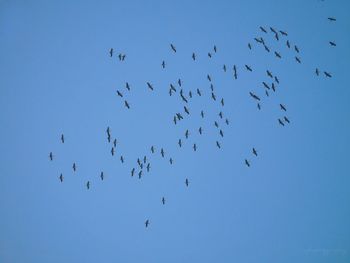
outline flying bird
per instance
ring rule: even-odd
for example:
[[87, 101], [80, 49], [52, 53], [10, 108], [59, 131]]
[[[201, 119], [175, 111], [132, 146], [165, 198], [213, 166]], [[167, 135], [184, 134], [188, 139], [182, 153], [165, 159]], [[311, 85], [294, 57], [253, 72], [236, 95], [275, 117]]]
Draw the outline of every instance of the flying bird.
[[287, 36], [288, 36], [288, 33], [284, 31], [281, 30], [279, 31], [282, 35]]
[[111, 152], [112, 156], [114, 156], [114, 151], [115, 153], [114, 147], [112, 147]]
[[195, 53], [192, 53], [192, 58], [194, 62], [196, 60], [196, 56]]
[[270, 50], [264, 43], [264, 47], [267, 52], [270, 52]]
[[124, 158], [121, 154], [120, 159], [120, 160], [123, 164], [124, 162]]
[[118, 89], [117, 91], [117, 95], [121, 97], [123, 97], [123, 95]]
[[104, 179], [104, 175], [103, 170], [100, 174], [100, 177], [103, 182]]
[[252, 151], [255, 156], [258, 156], [257, 152], [255, 148], [253, 148]]
[[176, 53], [176, 49], [174, 45], [172, 44], [170, 44], [171, 48], [174, 52], [175, 53]]
[[217, 51], [217, 47], [214, 45], [213, 49], [216, 54]]
[[299, 53], [299, 49], [295, 44], [294, 48], [297, 53]]
[[227, 70], [226, 65], [224, 63], [223, 68], [224, 72], [228, 71]]
[[128, 82], [127, 81], [125, 86], [128, 91], [130, 91], [130, 86]]
[[248, 160], [246, 158], [245, 160], [245, 164], [249, 167], [250, 167], [250, 164]]
[[113, 142], [114, 147], [116, 147], [117, 141], [115, 138]]
[[145, 221], [145, 227], [147, 228], [148, 227], [150, 223], [148, 219]]
[[179, 148], [180, 147], [182, 147], [182, 142], [180, 138], [178, 141]]
[[224, 106], [224, 99], [222, 97], [221, 101], [221, 105]]
[[125, 108], [126, 106], [129, 110], [130, 109], [130, 105], [129, 104], [125, 99], [124, 104], [125, 102]]
[[251, 72], [252, 72], [251, 66], [250, 68], [248, 65], [245, 65], [246, 69]]
[[281, 119], [278, 119], [279, 124], [282, 126], [284, 126], [285, 125]]
[[151, 152], [154, 153], [155, 151], [155, 150], [154, 146], [151, 146]]
[[187, 140], [189, 136], [189, 131], [187, 130], [186, 129], [185, 136]]
[[319, 69], [317, 67], [315, 70], [315, 73], [318, 77], [319, 75]]
[[289, 49], [290, 47], [290, 43], [287, 39], [286, 44]]
[[260, 101], [260, 98], [258, 96], [251, 92], [249, 92], [250, 96], [259, 101]]
[[220, 150], [221, 146], [220, 143], [217, 141], [216, 140], [216, 145]]
[[300, 58], [296, 56], [295, 55], [295, 59], [300, 65], [301, 61]]
[[282, 104], [280, 104], [280, 106], [281, 110], [286, 111], [286, 107]]
[[184, 105], [184, 110], [189, 116], [190, 113], [187, 107], [185, 106]]
[[165, 61], [163, 60], [161, 65], [162, 65], [163, 70], [165, 67]]
[[250, 43], [249, 44], [248, 42], [248, 47], [251, 51], [252, 47]]
[[76, 171], [76, 164], [74, 162], [72, 167], [74, 172]]
[[235, 64], [233, 67], [234, 74], [234, 78], [237, 79], [237, 69]]
[[165, 205], [165, 199], [166, 198], [162, 197], [162, 204]]
[[162, 157], [164, 157], [164, 153], [165, 155], [163, 148], [161, 148], [161, 153]]
[[271, 78], [273, 78], [273, 77], [272, 73], [268, 70], [266, 70], [267, 75]]
[[189, 185], [189, 181], [186, 177], [185, 183], [188, 188]]
[[260, 30], [265, 33], [267, 33], [266, 29], [261, 26], [260, 25]]
[[149, 89], [153, 91], [154, 89], [152, 85], [148, 82], [147, 81], [147, 85]]
[[53, 158], [53, 155], [51, 151], [49, 154], [50, 161], [51, 160], [52, 162]]
[[109, 53], [111, 58], [113, 55], [113, 48], [111, 48]]
[[284, 119], [289, 125], [290, 121], [286, 116], [285, 117], [284, 115]]
[[324, 71], [325, 76], [331, 78], [332, 77], [331, 73]]
[[336, 21], [336, 18], [332, 17], [328, 17], [328, 20], [333, 22]]
[[64, 178], [62, 174], [62, 172], [59, 177], [59, 178], [62, 183]]
[[201, 113], [201, 117], [204, 118], [204, 113], [202, 109]]
[[193, 150], [196, 151], [197, 149], [196, 143], [194, 143], [193, 146]]
[[207, 78], [211, 83], [211, 78], [209, 74], [207, 74]]
[[61, 142], [64, 143], [65, 141], [64, 136], [65, 135], [61, 134]]
[[212, 56], [212, 55], [209, 51], [208, 53], [208, 57], [211, 58]]
[[90, 181], [87, 181], [86, 185], [87, 189], [90, 189]]
[[281, 55], [277, 52], [276, 51], [274, 52], [276, 57], [279, 58], [281, 58]]
[[329, 41], [330, 45], [332, 46], [336, 46], [336, 43], [331, 41]]
[[200, 135], [202, 135], [202, 127], [200, 127], [199, 130], [198, 130]]
[[202, 95], [200, 90], [197, 88], [197, 93], [200, 97]]

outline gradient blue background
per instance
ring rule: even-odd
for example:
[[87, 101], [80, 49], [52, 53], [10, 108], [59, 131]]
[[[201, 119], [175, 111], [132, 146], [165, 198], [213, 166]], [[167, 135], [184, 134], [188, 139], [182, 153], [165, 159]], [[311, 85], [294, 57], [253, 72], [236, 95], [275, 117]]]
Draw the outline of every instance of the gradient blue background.
[[[348, 81], [350, 34], [350, 1], [163, 1], [0, 1], [0, 243], [0, 262], [294, 262], [350, 262], [349, 126], [350, 96]], [[271, 47], [279, 50], [283, 57], [280, 61], [256, 45], [251, 38], [261, 35], [259, 25], [276, 27], [289, 33], [288, 39], [299, 46], [302, 65], [295, 64], [293, 52], [274, 40], [272, 33], [265, 37]], [[200, 99], [195, 96], [189, 107], [193, 116], [175, 127], [172, 122], [173, 113], [181, 110], [181, 102], [168, 96], [169, 82], [175, 83], [180, 76], [186, 89], [201, 89], [206, 95]], [[172, 156], [175, 162], [172, 167], [158, 156], [152, 157], [152, 172], [140, 180], [129, 176], [137, 158], [149, 154], [150, 145], [165, 148], [167, 156]], [[215, 146], [218, 135], [213, 123], [221, 107], [210, 100], [207, 72], [213, 76], [217, 97], [225, 97], [224, 115], [230, 119], [220, 151]], [[262, 93], [261, 81], [266, 80], [265, 69], [270, 69], [282, 81], [275, 95], [264, 100], [260, 113], [247, 93], [251, 90]], [[112, 136], [118, 139], [117, 156], [112, 158], [105, 132], [107, 126], [111, 126]], [[283, 128], [276, 122], [281, 114], [279, 103], [286, 104], [291, 124]], [[109, 58], [108, 52], [111, 47], [128, 55], [124, 63]], [[177, 140], [182, 136], [187, 127], [192, 134], [182, 150], [177, 147]], [[115, 93], [118, 88], [127, 96], [132, 108], [128, 111]], [[333, 78], [315, 77], [315, 66], [333, 73]], [[216, 43], [218, 54], [209, 61], [206, 54]], [[234, 63], [239, 67], [239, 80], [233, 80], [231, 69]], [[202, 123], [198, 113], [202, 108], [207, 112], [206, 121]], [[259, 157], [254, 159], [250, 153], [253, 146], [259, 151]], [[253, 74], [243, 70], [244, 63], [253, 66]], [[168, 47], [173, 42], [179, 51], [174, 55]], [[196, 131], [200, 124], [206, 133], [201, 138]], [[146, 80], [156, 87], [153, 93], [146, 88]], [[195, 64], [190, 60], [193, 50], [199, 56]], [[130, 83], [132, 91], [128, 94], [124, 87], [125, 80]], [[230, 73], [223, 74], [222, 63], [229, 65]], [[66, 134], [66, 144], [60, 144], [60, 133]], [[249, 169], [243, 164], [247, 157], [253, 163]], [[105, 182], [99, 181], [100, 170], [105, 171]], [[199, 150], [194, 154], [190, 146], [195, 141]], [[72, 162], [77, 162], [77, 174], [72, 174]], [[62, 171], [65, 179], [62, 185], [57, 178]], [[87, 191], [85, 185], [86, 180], [91, 180], [91, 190]], [[165, 72], [160, 66], [163, 59], [168, 63]], [[331, 23], [326, 19], [330, 16], [337, 17], [337, 22]], [[55, 156], [54, 162], [50, 162], [48, 155], [51, 150]], [[118, 159], [121, 153], [127, 159], [123, 165]], [[163, 194], [168, 202], [164, 207], [160, 201]], [[186, 177], [191, 181], [188, 189], [183, 183]], [[337, 48], [330, 47], [329, 40], [337, 42]], [[143, 227], [146, 219], [151, 221], [150, 228]], [[247, 42], [253, 43], [253, 51], [248, 51]]]

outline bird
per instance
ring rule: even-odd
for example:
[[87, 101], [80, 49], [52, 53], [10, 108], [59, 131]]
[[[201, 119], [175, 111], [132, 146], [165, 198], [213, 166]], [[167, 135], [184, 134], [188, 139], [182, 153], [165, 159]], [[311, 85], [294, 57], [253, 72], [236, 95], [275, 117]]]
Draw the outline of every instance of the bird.
[[141, 179], [142, 175], [142, 170], [140, 170], [138, 174], [139, 179]]
[[281, 55], [277, 52], [276, 51], [274, 52], [276, 57], [279, 58], [281, 58]]
[[290, 48], [290, 43], [288, 39], [286, 42], [287, 47]]
[[258, 156], [256, 149], [253, 147], [252, 151], [255, 156]]
[[200, 127], [199, 130], [198, 130], [200, 135], [202, 135], [202, 127]]
[[114, 147], [116, 147], [117, 141], [115, 138], [113, 142]]
[[221, 119], [223, 118], [223, 114], [220, 110], [219, 115]]
[[114, 153], [115, 151], [113, 146], [111, 149], [111, 153], [113, 157], [114, 155]]
[[277, 32], [274, 28], [270, 27], [270, 30], [274, 33], [276, 34]]
[[224, 137], [223, 130], [222, 132], [221, 128], [219, 132], [221, 137]]
[[211, 82], [211, 77], [208, 73], [207, 75], [207, 79]]
[[216, 145], [220, 150], [221, 146], [220, 143], [217, 141], [216, 140]]
[[182, 83], [181, 79], [178, 79], [178, 84], [181, 88], [182, 85]]
[[226, 125], [229, 125], [229, 121], [226, 117], [225, 121]]
[[86, 185], [87, 189], [90, 189], [90, 181], [87, 181]]
[[74, 162], [72, 167], [74, 172], [76, 171], [76, 164]]
[[130, 91], [130, 86], [128, 82], [126, 82], [125, 86], [128, 91]]
[[184, 110], [189, 116], [190, 113], [187, 107], [185, 106], [184, 105]]
[[123, 95], [118, 89], [117, 91], [117, 95], [121, 97], [123, 97]]
[[252, 48], [250, 43], [248, 43], [248, 47], [251, 51]]
[[64, 178], [62, 174], [62, 172], [59, 177], [59, 178], [62, 183]]
[[193, 146], [193, 150], [196, 151], [197, 149], [196, 143], [194, 143]]
[[187, 140], [189, 136], [189, 131], [187, 130], [186, 129], [185, 136]]
[[273, 77], [272, 73], [268, 70], [266, 70], [267, 75], [271, 78], [273, 78]]
[[186, 177], [185, 184], [188, 188], [189, 184], [189, 181]]
[[122, 60], [122, 55], [123, 54], [119, 53], [118, 57], [121, 62]]
[[237, 69], [235, 64], [233, 67], [234, 74], [234, 78], [237, 79]]
[[300, 58], [296, 56], [295, 55], [295, 59], [300, 65], [301, 61]]
[[103, 170], [100, 174], [100, 177], [103, 182], [104, 179], [104, 175]]
[[288, 36], [288, 33], [284, 31], [280, 30], [279, 31], [280, 33], [285, 36]]
[[246, 69], [251, 72], [252, 72], [251, 66], [250, 68], [248, 65], [245, 65]]
[[225, 73], [227, 69], [225, 64], [224, 63], [223, 68], [223, 69]]
[[148, 163], [146, 167], [147, 171], [148, 173], [150, 169], [150, 163]]
[[267, 52], [270, 52], [270, 50], [264, 43], [264, 47]]
[[248, 160], [246, 158], [245, 160], [245, 164], [249, 167], [250, 167], [250, 164]]
[[135, 168], [134, 167], [131, 171], [131, 176], [133, 177], [135, 172]]
[[107, 138], [109, 143], [111, 142], [111, 137], [109, 133]]
[[208, 53], [208, 57], [211, 58], [212, 56], [212, 55], [209, 51]]
[[222, 97], [221, 101], [221, 105], [224, 106], [224, 99]]
[[130, 105], [129, 104], [125, 99], [124, 103], [126, 108], [127, 107], [129, 109], [130, 109]]
[[275, 84], [273, 82], [271, 85], [272, 90], [275, 92]]
[[174, 52], [175, 54], [177, 52], [175, 46], [172, 44], [170, 44], [171, 48]]
[[329, 41], [330, 45], [332, 46], [336, 46], [336, 43], [331, 41]]
[[147, 159], [147, 157], [145, 155], [143, 159], [144, 165], [146, 163]]
[[217, 52], [217, 48], [215, 44], [213, 48], [213, 49], [215, 53]]
[[265, 93], [267, 97], [269, 97], [269, 93], [266, 89]]
[[216, 126], [218, 129], [219, 126], [217, 122], [218, 121], [214, 121], [215, 128]]
[[295, 45], [294, 44], [294, 48], [297, 53], [299, 53], [299, 48]]
[[277, 32], [276, 31], [275, 36], [276, 40], [279, 41], [279, 36]]
[[195, 53], [192, 53], [192, 58], [194, 62], [196, 60], [196, 56]]
[[155, 150], [154, 146], [151, 146], [151, 152], [154, 153], [155, 151]]
[[64, 136], [65, 135], [61, 134], [61, 142], [64, 143], [65, 141]]
[[161, 153], [162, 157], [164, 157], [164, 153], [165, 155], [163, 148], [161, 148]]
[[286, 111], [287, 111], [285, 106], [282, 104], [280, 104], [280, 106], [281, 110]]
[[148, 219], [145, 221], [145, 227], [147, 228], [148, 227], [150, 223]]
[[284, 124], [282, 120], [280, 119], [278, 119], [280, 125], [283, 126], [284, 126]]
[[249, 92], [250, 96], [259, 101], [260, 101], [260, 98], [258, 96], [251, 92]]
[[165, 199], [166, 198], [162, 197], [162, 204], [165, 205]]
[[50, 151], [49, 156], [49, 157], [52, 162], [53, 158], [53, 153], [51, 152]]
[[192, 98], [192, 93], [193, 92], [189, 91], [189, 97]]
[[180, 139], [179, 138], [178, 143], [179, 147], [182, 147], [182, 140]]
[[276, 75], [274, 78], [277, 83], [279, 84], [279, 80]]
[[149, 89], [153, 91], [154, 89], [152, 85], [148, 82], [147, 81], [147, 85]]
[[197, 93], [200, 97], [202, 95], [200, 90], [197, 88]]
[[260, 27], [261, 31], [265, 33], [267, 33], [266, 29], [261, 26]]
[[336, 21], [336, 18], [332, 17], [328, 17], [328, 20], [333, 22]]
[[163, 60], [161, 65], [162, 65], [163, 70], [165, 67], [165, 61]]
[[216, 97], [214, 93], [212, 91], [211, 96], [214, 101], [216, 101]]
[[331, 73], [324, 71], [325, 76], [331, 78], [332, 77]]
[[170, 164], [173, 164], [173, 159], [171, 157], [169, 160]]
[[318, 77], [319, 75], [319, 69], [317, 67], [315, 70], [315, 73]]
[[201, 117], [204, 118], [204, 112], [205, 111], [201, 110]]
[[109, 53], [111, 58], [113, 55], [113, 48], [111, 48]]
[[266, 82], [262, 82], [265, 88], [270, 89], [270, 88]]
[[284, 119], [289, 125], [290, 121], [286, 116], [285, 117], [284, 115]]
[[260, 103], [257, 103], [257, 107], [260, 111], [261, 109]]
[[120, 159], [120, 160], [123, 164], [124, 162], [124, 158], [121, 154]]

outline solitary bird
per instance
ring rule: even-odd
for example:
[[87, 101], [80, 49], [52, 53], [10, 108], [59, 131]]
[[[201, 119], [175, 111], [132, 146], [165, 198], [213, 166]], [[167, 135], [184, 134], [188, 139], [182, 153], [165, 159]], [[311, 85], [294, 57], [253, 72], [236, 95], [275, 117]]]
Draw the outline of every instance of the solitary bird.
[[86, 185], [87, 189], [90, 189], [90, 181], [87, 181]]
[[208, 57], [211, 58], [212, 56], [212, 55], [209, 51], [208, 53]]
[[196, 57], [195, 53], [192, 53], [192, 58], [194, 62], [196, 58]]
[[72, 167], [74, 172], [76, 171], [76, 164], [74, 162]]
[[280, 106], [281, 110], [286, 111], [286, 107], [282, 104], [280, 104]]
[[250, 167], [250, 164], [248, 160], [246, 158], [245, 160], [245, 164], [249, 167]]
[[148, 227], [150, 223], [148, 219], [145, 221], [145, 227], [147, 228]]
[[100, 177], [103, 182], [104, 179], [104, 175], [103, 170], [100, 174]]
[[165, 199], [166, 198], [162, 197], [162, 204], [165, 205]]
[[64, 178], [62, 174], [62, 172], [59, 177], [59, 178], [62, 183]]
[[333, 76], [328, 72], [324, 71], [325, 76], [331, 78]]
[[176, 49], [174, 45], [172, 44], [170, 44], [172, 50], [176, 53]]
[[237, 69], [235, 64], [233, 67], [234, 74], [234, 78], [237, 79]]
[[189, 116], [190, 113], [187, 107], [185, 106], [184, 105], [184, 110]]
[[336, 46], [336, 43], [331, 41], [329, 41], [330, 45], [332, 46]]
[[336, 21], [336, 18], [332, 17], [329, 17], [328, 20], [333, 22]]
[[252, 72], [251, 66], [250, 68], [248, 65], [245, 65], [246, 69], [251, 72]]
[[260, 98], [258, 96], [251, 92], [249, 92], [250, 96], [259, 101], [260, 101]]
[[52, 162], [53, 158], [53, 153], [51, 152], [50, 151], [49, 156], [49, 157]]
[[254, 155], [257, 156], [257, 152], [255, 148], [252, 149]]
[[165, 67], [165, 61], [163, 60], [161, 65], [162, 65], [163, 70]]
[[153, 91], [154, 89], [152, 85], [148, 82], [147, 81], [147, 85], [149, 89]]
[[165, 154], [163, 148], [161, 148], [161, 154], [163, 158]]
[[188, 188], [189, 185], [189, 181], [186, 177], [185, 183]]
[[64, 136], [65, 135], [61, 134], [61, 142], [64, 143], [65, 139], [64, 140]]

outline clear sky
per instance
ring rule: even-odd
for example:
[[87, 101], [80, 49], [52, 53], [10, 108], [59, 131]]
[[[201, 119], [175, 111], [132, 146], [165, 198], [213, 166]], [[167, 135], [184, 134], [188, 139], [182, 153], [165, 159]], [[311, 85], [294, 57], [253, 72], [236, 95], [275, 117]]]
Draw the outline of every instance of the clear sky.
[[[0, 263], [41, 262], [238, 262], [247, 263], [270, 262], [350, 262], [350, 223], [349, 133], [350, 93], [347, 73], [350, 59], [350, 1], [259, 0], [233, 1], [11, 1], [1, 0], [0, 6]], [[129, 173], [134, 166], [138, 172], [136, 160], [145, 155], [151, 163], [150, 173], [144, 171], [142, 179]], [[273, 82], [265, 73], [268, 68], [280, 82], [267, 98], [262, 82]], [[180, 77], [185, 95], [188, 99], [189, 116], [184, 112], [177, 81]], [[258, 26], [286, 31], [288, 35], [277, 41], [270, 29], [266, 35]], [[106, 126], [110, 127], [112, 139], [117, 138], [116, 154], [112, 156], [106, 133]], [[262, 36], [271, 52], [267, 52], [253, 38]], [[211, 76], [217, 101], [213, 101], [207, 74]], [[175, 125], [172, 116], [179, 111], [185, 118]], [[250, 91], [262, 97], [259, 111]], [[286, 115], [291, 122], [283, 127], [277, 121]], [[170, 82], [178, 89], [171, 98], [168, 93]], [[233, 64], [237, 66], [238, 80], [233, 77]], [[122, 63], [116, 56], [120, 53], [127, 55]], [[124, 98], [131, 104], [129, 111], [124, 105]], [[333, 78], [326, 78], [322, 71], [330, 72]], [[152, 83], [154, 91], [148, 90], [146, 82]], [[62, 133], [66, 136], [64, 145], [59, 139]], [[175, 45], [177, 53], [171, 52], [170, 43]], [[204, 93], [200, 98], [196, 93], [197, 87]], [[156, 153], [151, 155], [150, 146], [155, 145]], [[197, 54], [196, 62], [191, 59], [192, 51]], [[315, 73], [316, 66], [322, 72], [318, 78]], [[182, 149], [176, 144], [181, 137], [183, 142]], [[99, 177], [101, 170], [106, 175], [102, 182]], [[61, 172], [65, 176], [62, 184], [58, 178]], [[282, 55], [281, 59], [275, 58], [274, 50]], [[130, 83], [131, 91], [126, 91], [125, 82]], [[287, 112], [280, 110], [280, 103], [286, 106]], [[286, 39], [292, 44], [291, 50], [286, 47]], [[123, 93], [123, 98], [116, 96], [117, 89]], [[336, 17], [337, 21], [331, 23], [327, 17]], [[259, 152], [256, 158], [252, 153], [253, 147]], [[244, 65], [249, 65], [253, 71], [248, 73]], [[186, 141], [184, 134], [187, 128], [190, 134]], [[159, 154], [162, 147], [165, 152], [165, 159]], [[113, 57], [108, 56], [110, 48], [114, 49]], [[301, 64], [295, 63], [296, 54], [301, 60]], [[201, 109], [206, 113], [204, 118], [199, 117]], [[48, 159], [50, 151], [54, 156], [53, 162]], [[77, 166], [77, 172], [72, 171], [73, 161]], [[338, 46], [332, 47], [328, 41], [334, 41]], [[299, 55], [293, 48], [295, 44], [299, 47]], [[225, 133], [223, 139], [219, 134], [219, 128]], [[250, 161], [250, 167], [245, 166], [244, 159]], [[227, 64], [227, 73], [222, 70], [223, 64]], [[198, 134], [199, 126], [203, 128], [203, 135]], [[120, 162], [120, 155], [124, 155], [125, 163]], [[195, 153], [192, 147], [195, 142], [198, 147]], [[86, 181], [90, 181], [90, 190], [86, 188]], [[221, 110], [224, 116], [221, 120], [218, 114]], [[222, 97], [226, 105], [219, 105]], [[221, 149], [214, 144], [218, 139]], [[165, 196], [165, 206], [160, 200]], [[151, 225], [145, 227], [147, 218]], [[160, 66], [164, 59], [165, 69]]]

